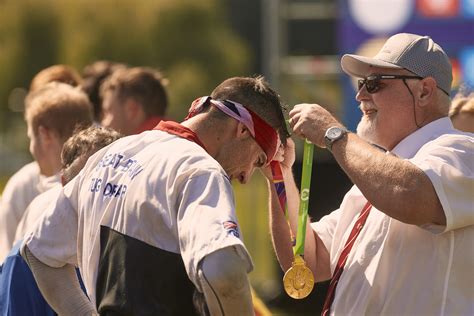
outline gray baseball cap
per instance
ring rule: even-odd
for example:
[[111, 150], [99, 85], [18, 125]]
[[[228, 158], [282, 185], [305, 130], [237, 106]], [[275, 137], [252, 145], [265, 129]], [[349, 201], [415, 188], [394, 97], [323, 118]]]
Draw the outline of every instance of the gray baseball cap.
[[342, 57], [341, 62], [342, 69], [348, 74], [357, 77], [363, 78], [370, 74], [371, 67], [380, 67], [392, 69], [405, 69], [423, 78], [428, 77], [434, 78], [439, 88], [449, 95], [453, 78], [452, 75], [452, 67], [448, 57], [441, 47], [428, 36], [421, 36], [413, 34], [404, 33], [400, 33], [390, 37], [378, 53], [372, 58], [350, 54], [346, 54]]

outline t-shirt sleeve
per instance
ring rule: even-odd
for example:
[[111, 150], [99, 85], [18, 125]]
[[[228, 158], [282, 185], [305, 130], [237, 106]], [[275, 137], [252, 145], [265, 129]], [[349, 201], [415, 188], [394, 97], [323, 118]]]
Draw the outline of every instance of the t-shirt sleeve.
[[474, 190], [474, 138], [465, 136], [451, 136], [449, 137], [443, 137], [435, 142], [429, 143], [423, 147], [411, 161], [421, 169], [429, 178], [433, 185], [445, 213], [446, 219], [446, 227], [441, 227], [433, 225], [429, 225], [422, 227], [435, 233], [444, 232], [472, 225], [474, 224], [474, 202], [472, 198]]
[[71, 196], [77, 188], [76, 184], [77, 176], [61, 191], [58, 198], [53, 200], [47, 208], [44, 215], [38, 222], [33, 230], [27, 234], [24, 243], [37, 258], [44, 263], [52, 267], [61, 267], [68, 263], [77, 266], [77, 243], [78, 221], [78, 215], [75, 208], [71, 203]]
[[311, 227], [322, 241], [325, 246], [327, 251], [330, 252], [331, 248], [338, 221], [340, 217], [340, 209], [338, 209], [325, 216], [322, 217], [319, 221], [311, 223]]
[[245, 264], [248, 272], [254, 268], [250, 256], [241, 239], [241, 234], [235, 212], [235, 206], [232, 188], [229, 180], [218, 171], [193, 176], [185, 182], [183, 189], [179, 197], [179, 205], [177, 217], [178, 230], [181, 254], [188, 274], [195, 285], [199, 287], [197, 271], [199, 262], [207, 255], [225, 247], [234, 246]]

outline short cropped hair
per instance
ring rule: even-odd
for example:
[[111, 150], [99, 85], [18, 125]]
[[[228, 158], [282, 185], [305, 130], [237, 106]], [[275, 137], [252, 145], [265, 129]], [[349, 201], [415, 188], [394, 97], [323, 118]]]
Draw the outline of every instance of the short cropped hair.
[[215, 88], [211, 94], [211, 98], [219, 100], [228, 100], [237, 102], [243, 105], [255, 113], [271, 126], [277, 130], [281, 140], [285, 144], [289, 135], [287, 130], [283, 111], [287, 111], [285, 107], [282, 103], [279, 96], [264, 79], [262, 75], [257, 77], [236, 77], [230, 78], [224, 81]]
[[64, 141], [71, 136], [77, 126], [86, 127], [92, 125], [92, 107], [86, 94], [79, 89], [63, 83], [53, 82], [42, 87], [35, 91], [29, 93], [25, 101], [26, 105], [25, 118], [35, 134], [37, 134], [39, 126], [43, 126], [56, 132], [59, 137]]
[[[74, 178], [88, 158], [100, 149], [110, 144], [121, 137], [123, 136], [112, 129], [98, 126], [92, 126], [88, 128], [74, 132], [72, 136], [64, 143], [61, 154], [61, 159], [63, 172], [63, 176], [66, 181], [67, 182]], [[81, 162], [79, 170], [72, 167], [75, 163]]]
[[146, 116], [164, 116], [168, 103], [168, 98], [165, 88], [167, 81], [160, 72], [154, 69], [146, 67], [132, 67], [134, 68], [120, 69], [114, 72], [103, 84], [101, 88], [101, 96], [103, 97], [106, 92], [114, 92], [121, 100], [125, 100], [131, 98], [137, 102], [142, 106]]
[[127, 68], [127, 65], [110, 61], [102, 60], [91, 63], [84, 68], [82, 73], [83, 81], [81, 87], [88, 96], [93, 106], [94, 112], [94, 117], [96, 121], [100, 121], [100, 117], [102, 113], [102, 99], [100, 93], [100, 88], [103, 82], [112, 74], [119, 69], [123, 69]]
[[46, 84], [52, 82], [61, 82], [70, 85], [74, 87], [78, 86], [82, 81], [80, 74], [73, 68], [67, 65], [54, 65], [49, 67], [42, 70], [34, 76], [30, 84], [30, 92], [37, 90]]

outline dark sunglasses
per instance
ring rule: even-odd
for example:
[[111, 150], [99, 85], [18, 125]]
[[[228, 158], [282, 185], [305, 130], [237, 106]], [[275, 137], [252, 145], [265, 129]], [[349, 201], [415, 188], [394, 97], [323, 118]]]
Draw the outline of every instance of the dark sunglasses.
[[372, 94], [380, 90], [382, 86], [381, 84], [381, 80], [394, 79], [418, 79], [420, 80], [424, 78], [418, 76], [402, 75], [373, 75], [363, 79], [359, 79], [358, 82], [358, 91], [359, 91], [363, 88], [364, 84], [368, 93]]

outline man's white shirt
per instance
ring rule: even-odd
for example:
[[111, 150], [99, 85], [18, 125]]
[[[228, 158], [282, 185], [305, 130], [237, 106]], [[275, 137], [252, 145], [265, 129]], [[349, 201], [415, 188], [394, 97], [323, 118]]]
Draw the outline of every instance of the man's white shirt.
[[100, 243], [100, 226], [105, 226], [150, 245], [167, 251], [181, 254], [188, 276], [198, 289], [200, 288], [197, 271], [198, 264], [205, 255], [226, 247], [235, 246], [250, 272], [253, 266], [249, 255], [241, 239], [241, 233], [238, 227], [231, 184], [222, 167], [197, 144], [166, 132], [154, 130], [123, 138], [104, 148], [92, 156], [78, 176], [65, 186], [59, 198], [48, 207], [47, 213], [36, 228], [26, 237], [26, 243], [33, 254], [41, 261], [53, 267], [59, 267], [67, 263], [79, 266], [89, 296], [95, 306], [95, 292]]
[[[408, 160], [424, 171], [431, 181], [445, 212], [447, 222], [446, 226], [429, 225], [422, 227], [406, 224], [392, 218], [373, 207], [365, 225], [348, 256], [344, 271], [337, 285], [334, 301], [331, 308], [331, 314], [370, 315], [474, 315], [474, 252], [473, 248], [474, 234], [474, 134], [455, 131], [449, 118], [442, 118], [429, 124], [410, 135], [394, 148], [393, 154]], [[355, 185], [346, 195], [339, 209], [311, 225], [322, 240], [330, 254], [331, 271], [334, 271], [339, 256], [358, 215], [367, 201]]]

